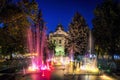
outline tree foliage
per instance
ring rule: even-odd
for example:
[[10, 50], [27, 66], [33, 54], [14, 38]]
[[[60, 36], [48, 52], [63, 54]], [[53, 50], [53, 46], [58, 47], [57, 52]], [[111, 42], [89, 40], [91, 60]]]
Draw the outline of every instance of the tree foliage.
[[89, 30], [84, 18], [77, 12], [74, 16], [72, 22], [70, 23], [69, 30], [69, 35], [68, 46], [69, 50], [73, 49], [73, 52], [76, 53], [84, 53], [85, 52], [87, 48], [88, 38], [88, 34]]
[[95, 39], [95, 43], [98, 50], [100, 51], [100, 48], [103, 52], [107, 52], [111, 55], [115, 54], [113, 53], [118, 53], [120, 50], [120, 21], [119, 23], [120, 19], [119, 21], [120, 17], [120, 5], [119, 1], [115, 0], [105, 0], [102, 4], [98, 5], [94, 11], [95, 17], [93, 20], [93, 32]]
[[33, 0], [31, 1], [27, 0], [23, 0], [19, 1], [16, 3], [12, 2], [15, 0], [6, 0], [2, 2], [0, 6], [1, 6], [0, 13], [0, 19], [1, 23], [4, 23], [4, 27], [2, 28], [0, 28], [0, 42], [1, 42], [0, 46], [2, 46], [2, 53], [8, 53], [17, 52], [24, 53], [26, 49], [26, 32], [27, 28], [31, 25], [31, 23], [35, 21], [36, 17], [36, 14], [38, 10], [38, 6], [36, 2]]

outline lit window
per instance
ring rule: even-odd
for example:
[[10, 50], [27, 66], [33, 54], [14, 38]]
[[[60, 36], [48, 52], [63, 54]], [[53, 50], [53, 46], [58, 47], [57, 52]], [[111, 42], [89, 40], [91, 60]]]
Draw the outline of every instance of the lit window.
[[61, 44], [61, 40], [59, 40], [59, 44]]

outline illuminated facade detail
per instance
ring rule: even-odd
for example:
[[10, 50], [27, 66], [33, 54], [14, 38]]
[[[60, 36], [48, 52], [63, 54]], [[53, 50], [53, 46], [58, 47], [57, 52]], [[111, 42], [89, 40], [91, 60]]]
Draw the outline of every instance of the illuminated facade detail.
[[55, 56], [64, 56], [65, 54], [65, 46], [67, 43], [68, 42], [66, 38], [68, 37], [68, 33], [64, 31], [63, 26], [60, 24], [59, 23], [55, 32], [49, 34], [49, 41], [50, 41], [55, 44]]

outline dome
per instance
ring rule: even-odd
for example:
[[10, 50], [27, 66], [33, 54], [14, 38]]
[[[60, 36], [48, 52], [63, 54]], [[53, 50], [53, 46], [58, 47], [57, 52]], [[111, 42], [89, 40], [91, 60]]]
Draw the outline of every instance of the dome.
[[63, 24], [58, 24], [57, 28], [55, 29], [58, 30], [63, 30], [64, 32], [64, 29], [62, 25]]

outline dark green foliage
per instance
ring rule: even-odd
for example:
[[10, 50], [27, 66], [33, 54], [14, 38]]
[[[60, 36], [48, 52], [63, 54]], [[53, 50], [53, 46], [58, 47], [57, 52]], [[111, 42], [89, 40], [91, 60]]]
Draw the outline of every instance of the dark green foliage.
[[69, 34], [68, 47], [69, 49], [73, 49], [74, 53], [81, 53], [79, 54], [84, 53], [85, 53], [85, 52], [87, 48], [88, 38], [88, 34], [89, 30], [87, 25], [83, 17], [77, 12], [74, 16], [72, 21], [69, 26]]
[[[8, 0], [4, 0], [7, 2], [5, 2], [3, 1], [0, 6], [1, 6], [0, 13], [0, 20], [3, 24], [4, 22], [4, 27], [2, 28], [0, 28], [0, 46], [2, 46], [2, 54], [7, 54], [17, 52], [21, 53], [25, 53], [26, 49], [26, 33], [27, 27], [28, 29], [33, 21], [33, 24], [37, 16], [38, 6], [36, 2], [34, 2], [34, 0], [30, 2], [29, 0], [27, 2], [21, 1], [17, 2], [17, 4], [13, 3], [12, 0], [9, 0], [9, 3], [8, 1], [7, 3]], [[32, 22], [29, 21], [31, 19]], [[29, 17], [29, 20], [28, 19]]]
[[93, 20], [93, 32], [95, 39], [95, 43], [98, 49], [100, 50], [100, 49], [104, 52], [106, 52], [110, 54], [111, 55], [113, 55], [115, 53], [120, 53], [120, 19], [119, 21], [120, 17], [120, 2], [116, 0], [105, 0], [102, 4], [98, 5], [94, 11], [95, 17]]

